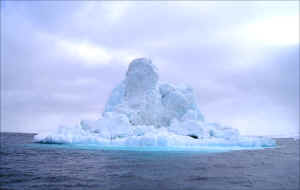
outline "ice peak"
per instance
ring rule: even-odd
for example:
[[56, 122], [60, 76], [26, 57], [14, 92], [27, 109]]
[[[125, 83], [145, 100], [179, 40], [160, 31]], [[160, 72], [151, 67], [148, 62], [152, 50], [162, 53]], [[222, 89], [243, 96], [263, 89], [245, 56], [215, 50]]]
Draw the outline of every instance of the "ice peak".
[[170, 125], [173, 119], [180, 120], [186, 118], [203, 121], [203, 117], [198, 108], [194, 95], [193, 90], [184, 86], [175, 86], [165, 83], [160, 83], [159, 80], [158, 69], [153, 65], [151, 60], [146, 58], [140, 58], [132, 61], [129, 66], [125, 80], [117, 87], [113, 91], [106, 106], [105, 112], [113, 112], [125, 114], [133, 125], [152, 125], [158, 127]]
[[[158, 79], [158, 70], [154, 64], [153, 66], [151, 59], [145, 58], [136, 58], [138, 59], [134, 59], [129, 65], [126, 75], [127, 77], [131, 75], [139, 75], [139, 77], [144, 78], [148, 78], [152, 77], [152, 75]], [[150, 75], [147, 75], [148, 74]]]
[[146, 58], [137, 58], [139, 59], [134, 59], [130, 64], [128, 68], [128, 70], [126, 74], [126, 86], [125, 93], [127, 97], [136, 96], [137, 96], [137, 94], [145, 93], [145, 92], [156, 88], [157, 83], [159, 79], [158, 70], [154, 65], [153, 65], [151, 60]]

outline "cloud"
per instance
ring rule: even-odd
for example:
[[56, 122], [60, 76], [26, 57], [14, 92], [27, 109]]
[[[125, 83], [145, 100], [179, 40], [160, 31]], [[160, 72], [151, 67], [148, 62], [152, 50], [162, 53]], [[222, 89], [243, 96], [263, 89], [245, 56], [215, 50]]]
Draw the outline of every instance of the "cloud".
[[249, 23], [241, 28], [239, 32], [243, 34], [242, 38], [248, 40], [248, 43], [258, 43], [266, 45], [295, 45], [299, 44], [299, 15], [296, 14], [292, 16], [278, 16], [272, 17], [268, 19], [257, 21], [253, 23]]
[[120, 63], [125, 64], [127, 65], [130, 61], [137, 57], [141, 57], [143, 55], [142, 54], [132, 50], [116, 50], [112, 49], [110, 50], [103, 47], [86, 42], [75, 42], [64, 40], [60, 40], [56, 43], [58, 44], [58, 48], [62, 51], [66, 53], [65, 56], [74, 57], [72, 58], [78, 59], [82, 59], [82, 63], [87, 64], [111, 64], [112, 62], [116, 62]]
[[2, 18], [1, 37], [1, 60], [2, 64], [1, 77], [1, 110], [3, 114], [2, 129], [8, 131], [36, 132], [53, 129], [62, 123], [75, 124], [85, 118], [97, 118], [101, 113], [112, 88], [123, 79], [129, 63], [133, 58], [143, 56], [150, 57], [159, 69], [161, 79], [169, 82], [190, 84], [196, 91], [201, 109], [208, 120], [230, 125], [241, 130], [244, 134], [264, 134], [297, 133], [299, 117], [299, 53], [298, 23], [298, 2], [129, 2], [95, 2], [71, 1], [53, 2], [35, 1], [9, 2], [5, 1], [1, 9]]
[[108, 64], [112, 58], [112, 57], [108, 52], [107, 50], [101, 47], [96, 46], [88, 43], [75, 43], [64, 40], [58, 42], [59, 47], [65, 51], [65, 52], [71, 54], [68, 56], [73, 56], [80, 59], [81, 58], [89, 64], [89, 63], [93, 64], [95, 63], [104, 64]]

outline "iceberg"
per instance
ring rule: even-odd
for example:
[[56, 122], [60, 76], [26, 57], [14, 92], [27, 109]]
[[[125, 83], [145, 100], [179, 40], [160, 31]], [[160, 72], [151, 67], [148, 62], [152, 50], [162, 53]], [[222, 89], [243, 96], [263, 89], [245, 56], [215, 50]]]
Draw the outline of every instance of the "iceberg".
[[34, 136], [34, 142], [43, 143], [68, 144], [95, 144], [101, 146], [121, 146], [144, 147], [159, 147], [200, 148], [206, 146], [246, 147], [258, 147], [256, 148], [276, 146], [273, 139], [265, 137], [253, 137], [241, 136], [238, 130], [227, 126], [223, 126], [217, 123], [208, 123], [202, 114], [197, 103], [195, 93], [191, 87], [184, 85], [176, 85], [160, 82], [159, 79], [158, 69], [153, 65], [151, 60], [146, 58], [134, 59], [131, 63], [130, 63], [124, 80], [113, 89], [101, 117], [96, 121], [83, 120], [76, 126], [67, 127], [65, 126], [59, 128], [56, 132], [45, 134], [38, 134]]

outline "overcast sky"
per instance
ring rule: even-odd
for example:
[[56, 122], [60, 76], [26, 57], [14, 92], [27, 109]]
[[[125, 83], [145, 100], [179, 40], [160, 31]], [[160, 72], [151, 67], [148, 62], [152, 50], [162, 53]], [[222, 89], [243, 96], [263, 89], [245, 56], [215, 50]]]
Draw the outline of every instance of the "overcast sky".
[[100, 116], [111, 91], [124, 77], [128, 65], [133, 58], [142, 57], [149, 57], [159, 70], [161, 80], [174, 83], [187, 83], [195, 89], [198, 99], [199, 106], [207, 121], [216, 122], [238, 128], [242, 134], [257, 135], [299, 135], [299, 2], [252, 2], [248, 1], [232, 2], [219, 1], [210, 3], [200, 1], [188, 2], [145, 2], [57, 1], [53, 2], [37, 1], [5, 2], [1, 1], [1, 131], [38, 132], [53, 130], [62, 124], [76, 124], [82, 119], [95, 119]]

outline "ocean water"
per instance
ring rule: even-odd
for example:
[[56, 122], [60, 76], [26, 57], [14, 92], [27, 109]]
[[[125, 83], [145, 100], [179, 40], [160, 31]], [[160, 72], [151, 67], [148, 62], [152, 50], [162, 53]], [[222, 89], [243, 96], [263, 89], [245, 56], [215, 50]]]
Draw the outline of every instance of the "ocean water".
[[[113, 150], [106, 148], [88, 147], [84, 146], [78, 147], [63, 145], [38, 144], [32, 143], [33, 134], [9, 133], [1, 133], [1, 150], [0, 154], [1, 158], [0, 173], [0, 189], [28, 189], [32, 190], [55, 189], [96, 189], [100, 190], [113, 189], [131, 190], [146, 189], [243, 189], [251, 189], [252, 185], [244, 174], [245, 168], [241, 164], [245, 159], [235, 162], [230, 161], [233, 159], [240, 159], [240, 156], [235, 156], [227, 155], [224, 160], [222, 156], [216, 157], [226, 150], [200, 151], [176, 151], [172, 150], [164, 151], [151, 150], [145, 151], [129, 150], [125, 149], [121, 150]], [[242, 173], [238, 175], [238, 171]]]
[[[179, 163], [175, 160], [183, 160], [190, 161], [194, 157], [211, 151], [207, 150], [202, 152], [192, 151], [173, 151], [169, 149], [164, 151], [157, 151], [160, 149], [149, 149], [145, 152], [135, 148], [116, 150], [121, 147], [116, 147], [112, 149], [105, 147], [99, 148], [95, 146], [77, 146], [46, 144], [40, 144], [32, 143], [33, 134], [9, 133], [1, 133], [1, 165], [0, 176], [1, 188], [14, 189], [80, 189], [84, 188], [91, 189], [143, 189], [149, 187], [155, 187], [162, 178], [175, 177], [183, 171], [177, 169], [182, 166], [173, 163]], [[175, 173], [170, 168], [178, 170]], [[211, 152], [219, 152], [219, 150], [214, 150]]]

